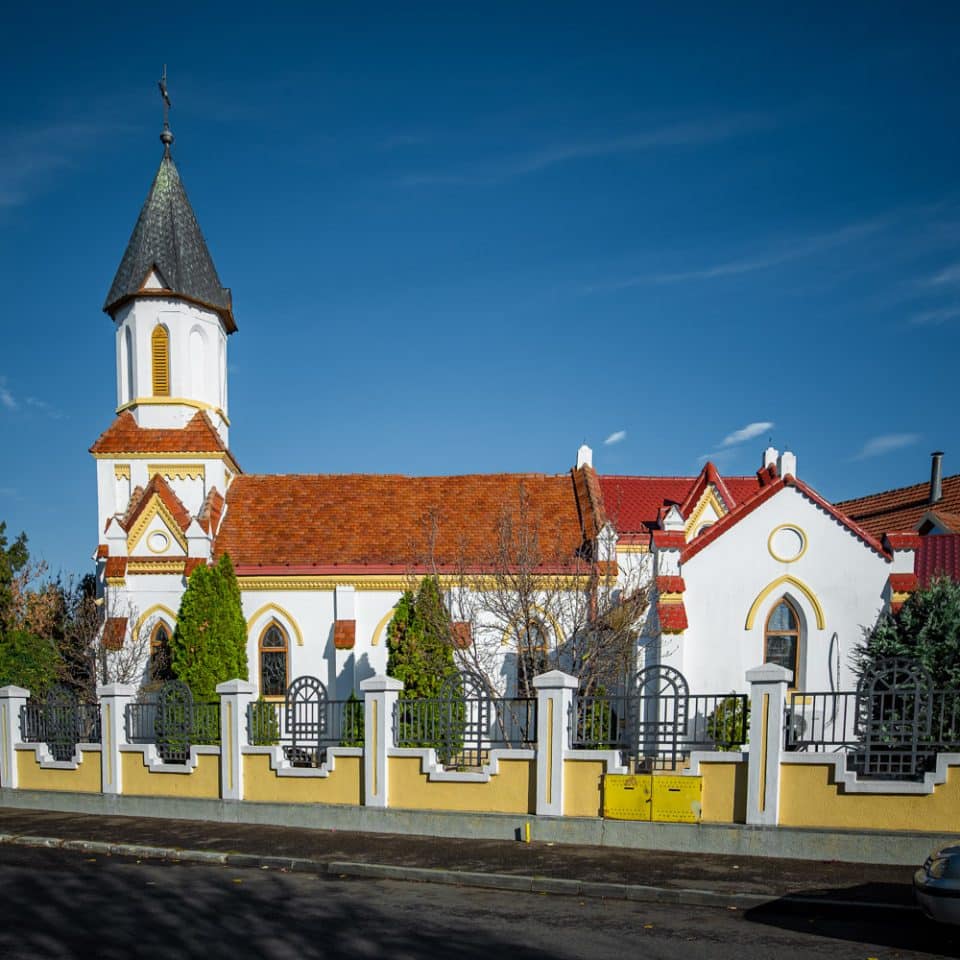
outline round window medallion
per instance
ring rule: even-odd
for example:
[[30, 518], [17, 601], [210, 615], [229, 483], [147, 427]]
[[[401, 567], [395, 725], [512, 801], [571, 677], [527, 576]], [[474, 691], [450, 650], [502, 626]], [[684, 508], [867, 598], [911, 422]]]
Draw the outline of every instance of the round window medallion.
[[155, 553], [161, 553], [165, 551], [169, 545], [169, 538], [163, 531], [154, 531], [147, 537], [147, 545], [150, 550]]
[[787, 563], [798, 560], [804, 553], [807, 547], [807, 540], [803, 531], [793, 525], [785, 524], [777, 527], [771, 532], [768, 541], [768, 549], [773, 557], [780, 562]]

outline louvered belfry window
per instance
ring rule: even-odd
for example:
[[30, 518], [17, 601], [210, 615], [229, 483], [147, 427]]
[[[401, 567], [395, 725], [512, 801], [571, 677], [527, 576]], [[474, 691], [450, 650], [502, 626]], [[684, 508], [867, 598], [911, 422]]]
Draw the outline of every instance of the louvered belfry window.
[[154, 330], [151, 337], [152, 359], [152, 377], [153, 395], [159, 397], [170, 396], [169, 334], [165, 327], [157, 326]]

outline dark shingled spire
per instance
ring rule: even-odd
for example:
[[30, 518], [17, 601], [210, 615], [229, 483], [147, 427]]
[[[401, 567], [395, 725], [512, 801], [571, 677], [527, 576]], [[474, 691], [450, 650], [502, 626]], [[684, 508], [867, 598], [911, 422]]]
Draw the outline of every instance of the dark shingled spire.
[[[212, 259], [172, 158], [169, 154], [169, 145], [165, 143], [165, 154], [140, 214], [104, 305], [105, 312], [112, 314], [122, 303], [135, 296], [174, 295], [214, 309], [221, 317], [228, 332], [236, 331], [230, 290], [222, 286]], [[142, 290], [151, 270], [156, 270], [165, 290]]]

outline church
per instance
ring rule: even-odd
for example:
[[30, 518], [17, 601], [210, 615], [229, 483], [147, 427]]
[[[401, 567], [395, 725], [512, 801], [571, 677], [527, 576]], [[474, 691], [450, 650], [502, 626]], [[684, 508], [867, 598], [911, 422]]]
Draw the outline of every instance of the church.
[[[366, 677], [387, 672], [386, 627], [404, 590], [428, 573], [437, 575], [450, 610], [458, 655], [467, 667], [483, 656], [493, 682], [508, 697], [529, 692], [529, 675], [558, 665], [580, 626], [597, 613], [597, 589], [609, 588], [612, 607], [642, 596], [633, 622], [634, 668], [661, 662], [682, 671], [692, 692], [743, 691], [745, 671], [764, 661], [778, 662], [793, 671], [795, 690], [851, 689], [853, 650], [884, 610], [896, 610], [916, 586], [915, 555], [922, 541], [916, 525], [893, 513], [889, 524], [830, 503], [802, 480], [795, 453], [767, 448], [753, 475], [724, 477], [710, 462], [695, 477], [617, 476], [597, 472], [590, 448], [581, 446], [569, 471], [560, 475], [507, 474], [419, 477], [392, 475], [258, 475], [245, 473], [230, 443], [227, 343], [238, 331], [230, 289], [223, 286], [172, 156], [173, 137], [165, 123], [161, 161], [103, 306], [114, 327], [117, 401], [115, 416], [91, 448], [97, 471], [98, 519], [97, 576], [105, 611], [104, 646], [141, 649], [143, 680], [175, 629], [180, 601], [192, 570], [228, 553], [237, 571], [248, 634], [249, 678], [263, 697], [281, 697], [293, 677], [319, 677], [333, 697], [346, 698]], [[521, 619], [482, 600], [485, 591], [502, 591], [525, 561], [547, 589], [528, 604]], [[536, 556], [504, 543], [504, 529], [536, 531]], [[544, 656], [530, 658], [530, 636]]]

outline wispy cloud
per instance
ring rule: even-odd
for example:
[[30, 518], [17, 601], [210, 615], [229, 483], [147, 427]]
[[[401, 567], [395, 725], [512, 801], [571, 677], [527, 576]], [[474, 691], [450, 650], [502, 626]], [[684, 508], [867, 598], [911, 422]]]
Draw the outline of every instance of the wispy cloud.
[[720, 444], [721, 448], [731, 447], [755, 438], [767, 432], [775, 426], [774, 422], [764, 421], [757, 421], [748, 424], [742, 428], [727, 435]]
[[435, 171], [410, 174], [399, 179], [406, 186], [454, 184], [493, 184], [532, 174], [556, 165], [579, 159], [634, 153], [656, 149], [687, 146], [723, 141], [771, 124], [769, 119], [757, 116], [736, 116], [674, 125], [613, 137], [554, 144], [535, 150], [453, 172]]
[[707, 266], [681, 271], [642, 274], [587, 287], [586, 293], [609, 292], [641, 286], [662, 285], [713, 280], [746, 274], [771, 268], [793, 261], [819, 254], [875, 233], [887, 226], [888, 221], [884, 218], [877, 218], [869, 221], [854, 223], [832, 231], [809, 236], [773, 252], [756, 256], [730, 260]]
[[931, 310], [918, 313], [911, 316], [908, 321], [911, 325], [920, 326], [931, 326], [943, 324], [955, 319], [960, 318], [960, 306], [955, 306], [944, 308]]
[[0, 377], [0, 405], [6, 409], [12, 411], [17, 410], [19, 405], [15, 398], [6, 385], [7, 382], [5, 377]]
[[619, 430], [610, 434], [604, 441], [604, 445], [613, 445], [619, 443], [625, 439], [627, 435], [626, 430]]
[[914, 444], [920, 439], [920, 435], [915, 433], [898, 433], [881, 435], [868, 440], [857, 454], [850, 459], [857, 461], [877, 457]]
[[960, 284], [960, 263], [956, 263], [945, 268], [929, 278], [927, 283], [932, 286], [939, 286]]
[[59, 173], [73, 165], [85, 150], [103, 142], [104, 133], [121, 128], [118, 124], [94, 121], [55, 124], [30, 130], [13, 131], [0, 136], [0, 209], [18, 206], [27, 202], [33, 194], [44, 188]]

